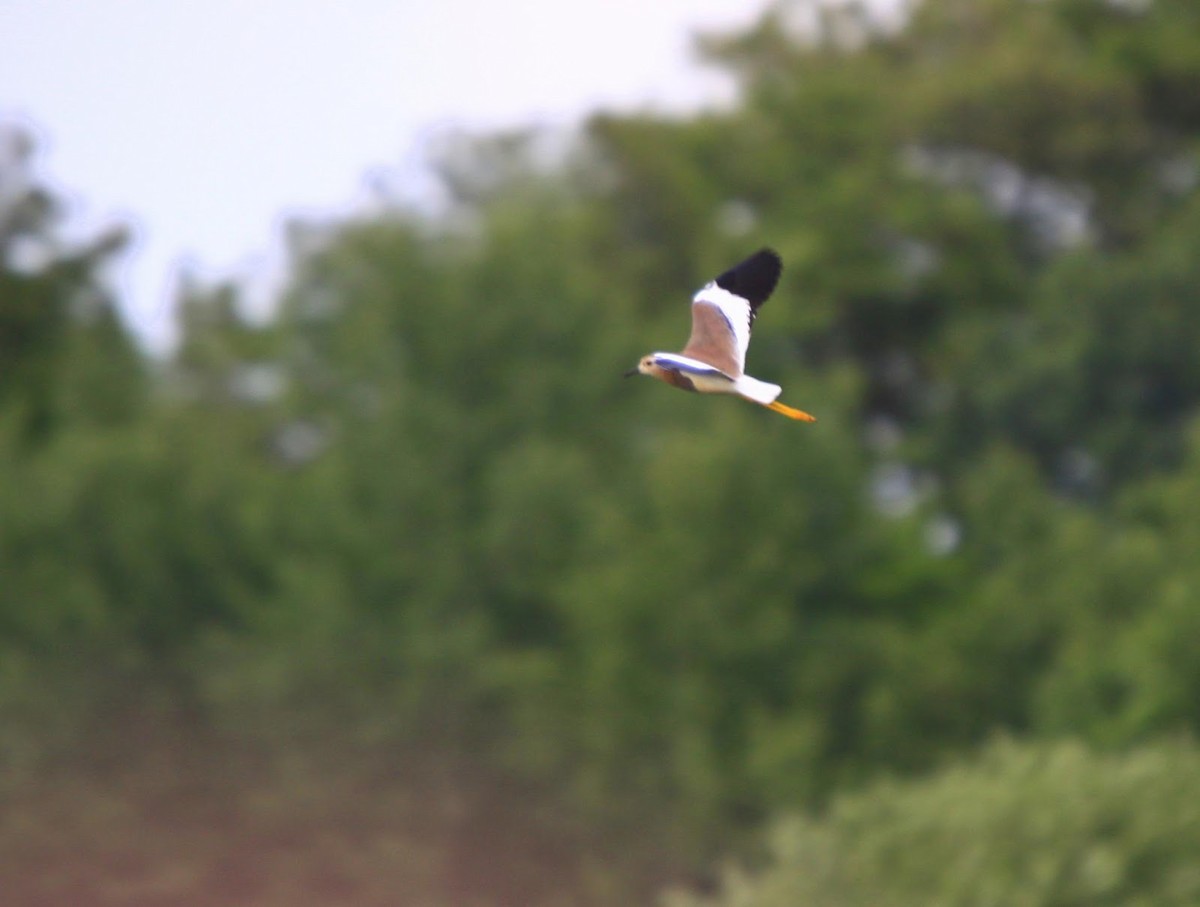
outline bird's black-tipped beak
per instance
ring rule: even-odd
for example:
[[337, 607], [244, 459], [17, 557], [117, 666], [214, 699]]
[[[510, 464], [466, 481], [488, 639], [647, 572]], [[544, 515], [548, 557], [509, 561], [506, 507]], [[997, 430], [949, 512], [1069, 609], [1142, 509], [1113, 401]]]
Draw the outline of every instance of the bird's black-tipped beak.
[[638, 366], [631, 369], [623, 373], [623, 377], [627, 378], [638, 374], [639, 372]]

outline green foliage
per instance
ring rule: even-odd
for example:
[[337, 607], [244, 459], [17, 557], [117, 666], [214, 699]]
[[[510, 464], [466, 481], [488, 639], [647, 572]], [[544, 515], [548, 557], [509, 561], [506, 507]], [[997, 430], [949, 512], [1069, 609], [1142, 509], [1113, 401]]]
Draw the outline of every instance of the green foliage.
[[24, 441], [42, 442], [66, 423], [81, 422], [106, 425], [127, 420], [142, 402], [145, 376], [132, 344], [117, 322], [113, 303], [99, 275], [102, 267], [126, 246], [129, 236], [123, 227], [108, 228], [86, 244], [69, 247], [59, 235], [63, 205], [33, 178], [32, 162], [35, 149], [31, 137], [15, 127], [0, 128], [0, 392], [0, 414], [18, 420]]
[[757, 873], [731, 875], [722, 895], [709, 901], [680, 895], [666, 899], [674, 907], [788, 907], [799, 904], [827, 907], [1022, 905], [1029, 907], [1067, 907], [1071, 905], [1191, 905], [1200, 897], [1195, 855], [1200, 843], [1200, 815], [1194, 794], [1200, 787], [1200, 756], [1192, 743], [1158, 743], [1119, 755], [1099, 756], [1074, 743], [1023, 746], [1004, 741], [990, 745], [980, 757], [919, 781], [879, 783], [836, 799], [822, 816], [779, 822], [771, 836], [771, 864]]
[[[1033, 771], [1042, 749], [994, 750], [981, 767], [855, 795], [882, 775], [940, 771], [1000, 731], [1036, 741], [1067, 736], [1118, 752], [1200, 726], [1195, 610], [1198, 477], [1196, 122], [1192, 85], [1200, 57], [1190, 5], [1160, 0], [1143, 10], [1097, 0], [927, 0], [900, 29], [878, 27], [860, 10], [827, 11], [816, 32], [798, 33], [782, 9], [706, 51], [741, 78], [742, 100], [730, 110], [682, 118], [598, 113], [554, 164], [534, 132], [455, 142], [439, 168], [455, 201], [444, 217], [389, 210], [339, 224], [293, 226], [293, 278], [268, 324], [246, 322], [235, 286], [186, 285], [180, 304], [183, 338], [171, 360], [147, 368], [115, 319], [98, 275], [117, 238], [40, 260], [26, 251], [55, 247], [54, 200], [42, 190], [17, 195], [0, 244], [0, 761], [16, 780], [120, 753], [134, 737], [158, 742], [171, 766], [179, 737], [246, 770], [331, 776], [330, 790], [374, 790], [409, 773], [431, 802], [399, 811], [409, 858], [429, 823], [446, 870], [413, 895], [427, 903], [632, 903], [669, 880], [704, 878], [719, 855], [750, 848], [771, 813], [834, 810], [798, 826], [821, 841], [842, 841], [838, 815], [897, 797], [932, 824], [950, 789], [1013, 805], [1054, 801], [1055, 784]], [[619, 377], [642, 353], [683, 343], [687, 293], [737, 256], [769, 242], [785, 257], [785, 278], [757, 324], [749, 367], [821, 420], [800, 426], [740, 401], [702, 398]], [[1043, 751], [1050, 774], [1123, 772], [1139, 759], [1191, 759], [1166, 748], [1111, 759], [1070, 747]], [[1035, 843], [1019, 835], [979, 863], [1036, 860]], [[1063, 846], [1083, 840], [1087, 812], [1066, 813]], [[941, 851], [931, 846], [911, 872], [931, 879]], [[204, 768], [196, 790], [224, 779]]]

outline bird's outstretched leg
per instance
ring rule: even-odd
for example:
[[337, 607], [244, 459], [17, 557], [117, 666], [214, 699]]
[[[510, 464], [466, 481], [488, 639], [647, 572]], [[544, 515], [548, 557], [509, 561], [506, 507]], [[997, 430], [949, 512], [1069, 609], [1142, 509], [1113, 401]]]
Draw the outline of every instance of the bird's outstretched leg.
[[804, 411], [790, 407], [778, 401], [775, 401], [764, 405], [769, 409], [782, 414], [794, 420], [810, 422], [816, 422], [816, 417]]

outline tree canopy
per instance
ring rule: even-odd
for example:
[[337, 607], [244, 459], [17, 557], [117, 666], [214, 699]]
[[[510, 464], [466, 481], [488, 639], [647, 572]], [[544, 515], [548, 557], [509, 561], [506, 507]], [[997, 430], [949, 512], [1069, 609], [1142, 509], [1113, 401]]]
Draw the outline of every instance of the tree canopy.
[[[648, 904], [665, 885], [703, 887], [729, 859], [752, 859], [767, 828], [783, 828], [780, 862], [720, 903], [985, 903], [1061, 904], [1098, 884], [1095, 903], [1185, 903], [1189, 824], [1171, 811], [1197, 787], [1189, 738], [1200, 728], [1195, 503], [1200, 497], [1199, 255], [1200, 32], [1191, 0], [926, 0], [895, 24], [851, 5], [805, 19], [784, 1], [743, 34], [706, 37], [704, 54], [739, 77], [736, 105], [677, 117], [599, 112], [552, 155], [536, 130], [462, 139], [437, 164], [453, 201], [436, 215], [396, 207], [333, 223], [293, 224], [291, 279], [266, 324], [243, 317], [237, 285], [187, 285], [178, 300], [183, 340], [166, 361], [143, 359], [120, 320], [102, 268], [123, 246], [119, 230], [73, 248], [58, 238], [55, 195], [29, 177], [30, 146], [17, 138], [0, 173], [0, 775], [0, 871], [29, 904], [52, 890], [20, 866], [71, 863], [78, 897], [123, 854], [126, 891], [158, 879], [177, 903], [384, 903], [461, 904]], [[748, 405], [619, 379], [649, 349], [676, 349], [686, 335], [688, 295], [720, 269], [764, 244], [780, 250], [785, 275], [757, 322], [748, 366], [821, 421], [800, 426]], [[65, 810], [94, 817], [67, 840], [30, 832]], [[145, 841], [127, 815], [163, 802], [161, 839]], [[1037, 895], [1041, 866], [1066, 867], [1058, 894]], [[979, 800], [961, 826], [940, 803]], [[1153, 797], [1131, 793], [1144, 769]], [[910, 829], [927, 844], [900, 854]]]

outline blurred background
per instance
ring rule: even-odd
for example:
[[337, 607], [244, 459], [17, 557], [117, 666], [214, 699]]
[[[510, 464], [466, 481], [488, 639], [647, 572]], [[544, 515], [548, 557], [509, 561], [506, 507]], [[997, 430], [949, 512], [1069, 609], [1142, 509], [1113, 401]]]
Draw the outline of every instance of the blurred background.
[[[731, 3], [446, 5], [445, 15], [364, 3], [362, 19], [317, 3], [243, 10], [214, 0], [199, 15], [147, 4], [0, 3], [0, 863], [5, 905], [629, 905], [1193, 905], [1200, 902], [1200, 459], [1200, 10], [1192, 0], [926, 0], [904, 4]], [[784, 278], [757, 324], [749, 369], [821, 421], [803, 426], [734, 400], [703, 399], [619, 376], [646, 352], [683, 343], [692, 291], [763, 244], [783, 254]]]

